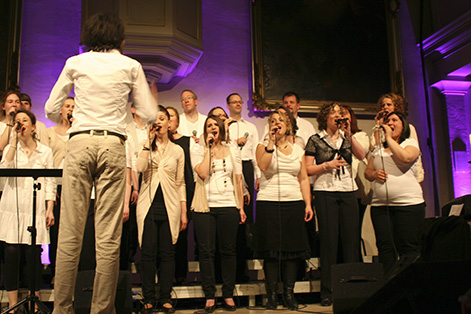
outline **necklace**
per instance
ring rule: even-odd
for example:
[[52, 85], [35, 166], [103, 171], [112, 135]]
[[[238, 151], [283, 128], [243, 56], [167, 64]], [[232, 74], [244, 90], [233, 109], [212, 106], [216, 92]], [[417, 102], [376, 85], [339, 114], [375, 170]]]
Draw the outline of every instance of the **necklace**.
[[276, 145], [277, 148], [279, 149], [283, 149], [284, 150], [288, 147], [288, 143], [284, 143], [286, 144], [283, 146]]

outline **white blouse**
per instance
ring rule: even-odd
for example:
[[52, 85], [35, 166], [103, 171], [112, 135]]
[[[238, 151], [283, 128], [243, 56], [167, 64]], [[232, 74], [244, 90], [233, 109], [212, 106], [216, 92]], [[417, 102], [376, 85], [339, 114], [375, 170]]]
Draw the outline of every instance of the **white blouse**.
[[[416, 178], [416, 173], [417, 169], [416, 164], [418, 159], [409, 165], [403, 165], [396, 162], [391, 152], [384, 152], [384, 149], [377, 147], [372, 154], [374, 158], [374, 169], [383, 169], [383, 160], [384, 162], [384, 169], [388, 175], [387, 179], [384, 184], [375, 180], [373, 183], [373, 193], [372, 206], [383, 206], [387, 205], [396, 206], [404, 206], [420, 204], [424, 202], [422, 190], [420, 185]], [[408, 138], [399, 145], [403, 148], [410, 146], [415, 147], [419, 150], [418, 142], [414, 139]]]
[[266, 171], [261, 174], [260, 188], [257, 197], [257, 201], [294, 201], [303, 200], [300, 185], [298, 178], [304, 156], [304, 151], [298, 144], [289, 144], [292, 148], [291, 154], [286, 155], [278, 151], [276, 145], [274, 148], [275, 150], [272, 154], [272, 159], [270, 165]]
[[[8, 177], [6, 181], [0, 203], [0, 240], [12, 244], [31, 244], [31, 233], [27, 231], [28, 226], [32, 226], [33, 186], [33, 177]], [[10, 144], [5, 148], [0, 167], [5, 168], [24, 168], [53, 169], [53, 156], [52, 151], [49, 147], [37, 142], [37, 147], [32, 153], [29, 160], [20, 143], [18, 143], [16, 156], [11, 163], [7, 163], [5, 159], [6, 153], [10, 148]], [[48, 178], [40, 177], [37, 181], [41, 184], [41, 188], [37, 192], [36, 222], [37, 234], [36, 244], [49, 244], [49, 233], [46, 227], [46, 200], [55, 200], [56, 196], [56, 186], [54, 178], [46, 177]], [[18, 161], [16, 165], [16, 157]]]
[[[236, 207], [236, 203], [234, 191], [234, 186], [232, 182], [232, 172], [235, 171], [235, 174], [242, 174], [242, 164], [239, 150], [232, 145], [228, 145], [231, 154], [235, 164], [233, 164], [229, 155], [222, 159], [211, 159], [211, 166], [209, 180], [205, 180], [206, 184], [206, 190], [209, 207]], [[203, 161], [205, 148], [199, 144], [194, 146], [192, 158], [192, 164], [195, 166]]]

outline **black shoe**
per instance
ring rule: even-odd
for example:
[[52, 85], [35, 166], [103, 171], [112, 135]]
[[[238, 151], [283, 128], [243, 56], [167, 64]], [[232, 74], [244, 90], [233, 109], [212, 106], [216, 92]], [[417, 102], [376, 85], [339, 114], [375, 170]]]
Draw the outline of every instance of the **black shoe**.
[[216, 303], [215, 301], [214, 305], [210, 306], [206, 306], [204, 307], [204, 311], [207, 313], [213, 313], [215, 311], [216, 307]]
[[291, 310], [297, 310], [298, 308], [298, 303], [294, 295], [294, 284], [292, 288], [291, 286], [285, 288], [284, 299], [284, 303], [287, 308]]
[[324, 307], [331, 306], [332, 304], [332, 302], [330, 298], [325, 298], [321, 300], [320, 305]]
[[272, 292], [267, 294], [267, 300], [266, 309], [269, 310], [276, 310], [277, 308], [277, 294], [276, 292]]
[[171, 314], [175, 313], [175, 310], [173, 306], [169, 303], [165, 303], [165, 304], [169, 304], [170, 306], [171, 307], [166, 307], [162, 305], [162, 311], [167, 314]]
[[236, 311], [237, 309], [236, 305], [234, 304], [235, 305], [231, 305], [227, 304], [225, 300], [224, 301], [224, 309], [227, 311]]

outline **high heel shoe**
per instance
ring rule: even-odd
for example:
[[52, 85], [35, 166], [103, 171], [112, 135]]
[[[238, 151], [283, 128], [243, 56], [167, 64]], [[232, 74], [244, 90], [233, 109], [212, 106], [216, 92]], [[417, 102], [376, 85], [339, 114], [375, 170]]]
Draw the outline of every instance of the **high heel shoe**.
[[227, 311], [236, 311], [237, 309], [236, 305], [235, 304], [233, 305], [229, 305], [226, 301], [225, 299], [224, 302], [224, 309]]
[[[162, 305], [162, 311], [167, 314], [171, 314], [175, 313], [175, 310], [171, 303], [168, 302]], [[166, 307], [165, 305], [169, 305], [171, 307]]]
[[214, 312], [216, 308], [216, 303], [214, 299], [214, 304], [211, 306], [206, 306], [204, 307], [204, 311], [207, 313], [212, 313]]

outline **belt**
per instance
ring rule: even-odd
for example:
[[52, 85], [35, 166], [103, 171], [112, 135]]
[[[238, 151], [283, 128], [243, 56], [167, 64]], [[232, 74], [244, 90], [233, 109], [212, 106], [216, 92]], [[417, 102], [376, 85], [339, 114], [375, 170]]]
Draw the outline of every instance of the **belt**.
[[75, 132], [69, 134], [69, 139], [70, 139], [74, 136], [80, 134], [89, 134], [92, 136], [103, 136], [110, 135], [115, 136], [123, 140], [124, 141], [126, 141], [126, 137], [123, 135], [115, 132], [104, 130], [87, 130], [83, 131], [79, 131]]

